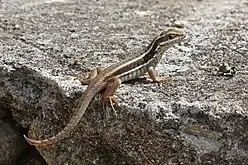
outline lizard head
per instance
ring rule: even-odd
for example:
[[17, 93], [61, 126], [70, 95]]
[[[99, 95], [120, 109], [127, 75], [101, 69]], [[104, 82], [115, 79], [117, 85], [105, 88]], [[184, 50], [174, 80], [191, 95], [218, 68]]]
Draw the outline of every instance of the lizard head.
[[149, 52], [154, 52], [151, 54], [154, 54], [158, 57], [164, 54], [164, 52], [168, 49], [173, 45], [181, 42], [185, 37], [186, 36], [182, 29], [176, 28], [172, 28], [165, 31], [164, 31], [157, 36], [153, 41], [148, 48], [150, 48]]
[[169, 47], [174, 44], [178, 43], [185, 38], [185, 34], [182, 29], [176, 28], [172, 28], [162, 32], [161, 34], [157, 36], [156, 41], [158, 46], [162, 47], [164, 46], [168, 48]]

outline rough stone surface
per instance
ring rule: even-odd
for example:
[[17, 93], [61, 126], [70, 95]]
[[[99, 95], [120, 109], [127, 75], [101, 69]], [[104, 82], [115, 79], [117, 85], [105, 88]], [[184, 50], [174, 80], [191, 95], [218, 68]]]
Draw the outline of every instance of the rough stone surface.
[[[248, 4], [246, 0], [166, 1], [160, 0], [136, 1], [126, 0], [110, 1], [100, 0], [96, 1], [40, 0], [1, 0], [0, 5], [0, 138], [1, 145], [0, 152], [0, 164], [45, 164], [28, 144], [24, 142], [22, 135], [27, 133], [26, 129], [29, 129], [29, 136], [40, 139], [52, 136], [59, 132], [68, 122], [73, 114], [77, 99], [86, 86], [81, 86], [76, 77], [84, 75], [93, 68], [101, 66], [107, 66], [115, 62], [140, 52], [150, 42], [152, 38], [162, 30], [170, 26], [183, 25], [187, 36], [184, 42], [169, 50], [157, 68], [159, 74], [163, 76], [169, 75], [172, 79], [168, 83], [160, 85], [149, 83], [145, 78], [122, 85], [117, 91], [120, 103], [116, 106], [117, 118], [109, 108], [103, 112], [98, 96], [93, 100], [82, 120], [74, 130], [69, 137], [48, 148], [38, 148], [39, 153], [48, 164], [148, 164], [231, 164], [235, 165], [247, 164], [248, 158], [248, 82]], [[219, 76], [214, 72], [221, 63], [227, 63], [237, 69], [237, 73], [231, 77]], [[17, 123], [24, 128], [16, 127]]]

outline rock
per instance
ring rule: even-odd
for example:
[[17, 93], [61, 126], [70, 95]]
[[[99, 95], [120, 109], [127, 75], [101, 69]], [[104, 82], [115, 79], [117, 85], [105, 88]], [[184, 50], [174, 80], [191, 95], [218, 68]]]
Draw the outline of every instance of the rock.
[[[247, 123], [248, 91], [247, 74], [242, 74], [248, 71], [247, 44], [247, 6], [245, 1], [198, 1], [189, 3], [185, 1], [151, 1], [123, 3], [112, 1], [61, 1], [4, 1], [0, 10], [0, 102], [1, 142], [0, 164], [54, 164], [58, 165], [67, 164], [197, 164], [246, 164], [248, 157], [248, 134]], [[150, 83], [147, 79], [142, 79], [121, 85], [117, 92], [119, 103], [116, 107], [117, 117], [109, 107], [104, 111], [98, 97], [93, 99], [81, 121], [68, 137], [47, 148], [37, 148], [39, 154], [30, 146], [25, 142], [22, 135], [28, 132], [28, 136], [37, 139], [42, 139], [53, 136], [63, 129], [75, 112], [75, 107], [78, 103], [78, 99], [86, 87], [81, 85], [77, 78], [87, 74], [85, 72], [100, 66], [107, 66], [115, 62], [130, 56], [144, 48], [156, 34], [165, 29], [165, 25], [183, 26], [188, 37], [182, 43], [168, 50], [157, 68], [159, 75], [172, 77], [170, 82], [161, 85]], [[216, 64], [227, 63], [238, 70], [231, 78], [210, 74]], [[44, 159], [40, 159], [39, 153]]]

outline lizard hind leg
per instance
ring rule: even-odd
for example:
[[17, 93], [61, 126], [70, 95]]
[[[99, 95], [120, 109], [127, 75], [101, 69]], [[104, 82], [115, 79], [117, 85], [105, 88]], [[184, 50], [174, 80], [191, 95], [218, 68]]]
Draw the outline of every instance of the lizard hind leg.
[[79, 77], [79, 81], [82, 83], [80, 84], [87, 85], [91, 82], [92, 78], [93, 79], [100, 73], [102, 72], [104, 68], [100, 67], [98, 68], [97, 68], [93, 70], [92, 70], [87, 78], [83, 77]]
[[117, 90], [121, 83], [121, 79], [118, 77], [114, 77], [110, 78], [107, 82], [106, 88], [105, 89], [101, 95], [101, 99], [103, 106], [104, 109], [106, 103], [110, 105], [115, 114], [115, 116], [117, 116], [114, 106], [115, 105], [117, 104], [117, 96], [115, 95], [115, 91]]

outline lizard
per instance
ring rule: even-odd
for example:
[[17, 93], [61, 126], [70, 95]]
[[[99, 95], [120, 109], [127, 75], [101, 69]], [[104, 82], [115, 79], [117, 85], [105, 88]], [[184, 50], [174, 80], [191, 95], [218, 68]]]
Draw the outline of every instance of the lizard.
[[119, 62], [113, 64], [105, 68], [106, 69], [101, 68], [93, 70], [87, 79], [80, 81], [84, 84], [88, 84], [88, 86], [79, 99], [78, 104], [75, 109], [75, 112], [68, 124], [60, 132], [53, 136], [44, 140], [35, 140], [23, 135], [25, 139], [28, 143], [37, 147], [44, 147], [55, 143], [59, 141], [68, 136], [68, 135], [80, 121], [92, 99], [99, 93], [101, 93], [101, 98], [104, 103], [107, 99], [111, 104], [116, 102], [115, 92], [122, 83], [135, 79], [148, 73], [148, 74], [153, 82], [158, 83], [165, 82], [167, 78], [163, 77], [158, 77], [156, 74], [155, 68], [161, 59], [166, 50], [167, 50], [175, 44], [180, 43], [186, 36], [183, 30], [175, 27], [163, 31], [153, 39], [143, 52], [143, 53], [132, 56]]

